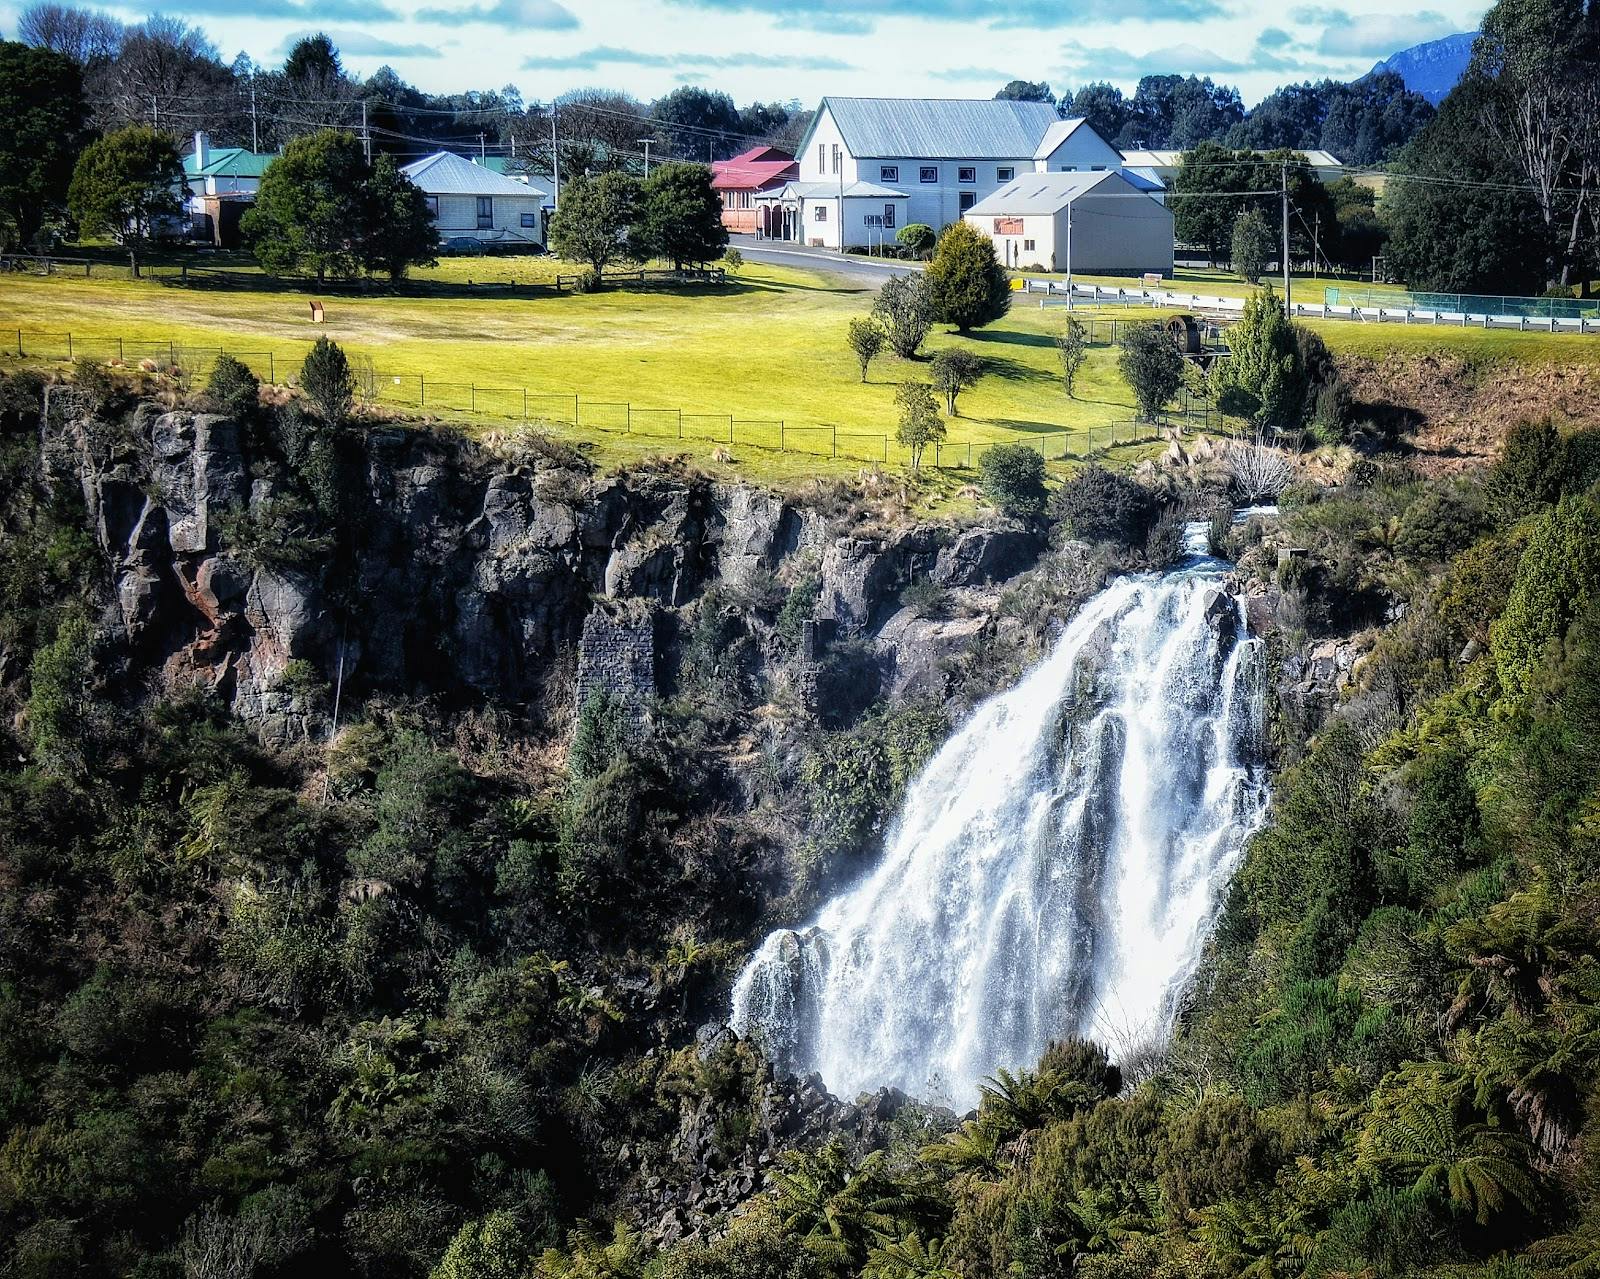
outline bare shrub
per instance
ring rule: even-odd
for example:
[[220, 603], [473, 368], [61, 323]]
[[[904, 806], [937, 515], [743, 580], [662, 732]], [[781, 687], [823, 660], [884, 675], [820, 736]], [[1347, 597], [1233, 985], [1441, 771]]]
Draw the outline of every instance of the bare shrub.
[[1263, 433], [1258, 431], [1251, 442], [1233, 444], [1229, 449], [1226, 461], [1228, 477], [1236, 497], [1247, 503], [1277, 499], [1293, 478], [1294, 468], [1290, 459], [1284, 452], [1268, 444]]

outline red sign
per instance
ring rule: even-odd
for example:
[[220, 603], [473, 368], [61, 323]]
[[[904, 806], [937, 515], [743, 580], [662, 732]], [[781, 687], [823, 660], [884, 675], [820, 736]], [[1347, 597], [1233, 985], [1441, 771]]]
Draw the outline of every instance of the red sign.
[[1023, 218], [1012, 217], [1014, 218], [994, 218], [994, 235], [1019, 235], [1023, 233]]

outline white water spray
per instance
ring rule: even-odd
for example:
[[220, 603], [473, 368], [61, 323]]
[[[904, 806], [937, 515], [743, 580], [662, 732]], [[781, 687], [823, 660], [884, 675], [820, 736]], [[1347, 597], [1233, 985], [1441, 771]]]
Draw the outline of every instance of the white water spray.
[[801, 1073], [818, 1071], [832, 1092], [847, 1097], [886, 1085], [966, 1107], [976, 1103], [979, 1083], [997, 1069], [1032, 1066], [1049, 1040], [1074, 1033], [1110, 1040], [1117, 1049], [1166, 1034], [1245, 839], [1263, 818], [1267, 795], [1260, 759], [1261, 707], [1259, 643], [1246, 635], [1241, 604], [1219, 589], [1228, 566], [1205, 556], [1205, 525], [1189, 526], [1185, 561], [1170, 572], [1121, 578], [1084, 605], [1044, 660], [1011, 689], [982, 703], [912, 782], [876, 869], [825, 906], [810, 926], [771, 933], [735, 983], [731, 1023], [743, 1034], [758, 1030], [779, 1065]]

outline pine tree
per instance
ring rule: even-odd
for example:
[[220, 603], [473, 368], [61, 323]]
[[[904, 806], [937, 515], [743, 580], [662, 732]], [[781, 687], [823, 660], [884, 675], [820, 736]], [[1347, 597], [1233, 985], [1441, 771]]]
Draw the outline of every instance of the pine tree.
[[1273, 430], [1293, 430], [1303, 425], [1307, 404], [1307, 379], [1302, 355], [1292, 326], [1270, 285], [1255, 292], [1245, 305], [1242, 319], [1227, 332], [1232, 358], [1220, 365], [1213, 380], [1223, 412], [1252, 420], [1258, 426]]
[[963, 333], [1000, 319], [1008, 312], [1011, 298], [1010, 279], [996, 257], [992, 240], [968, 222], [957, 222], [950, 225], [940, 238], [926, 273], [934, 316], [941, 322], [950, 324]]

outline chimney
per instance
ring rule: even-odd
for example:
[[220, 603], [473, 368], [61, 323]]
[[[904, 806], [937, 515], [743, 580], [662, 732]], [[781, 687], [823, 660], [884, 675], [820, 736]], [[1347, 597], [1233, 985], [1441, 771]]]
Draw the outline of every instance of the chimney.
[[207, 133], [203, 131], [197, 131], [194, 136], [194, 147], [195, 163], [197, 170], [203, 170], [208, 161], [209, 143], [209, 138]]

